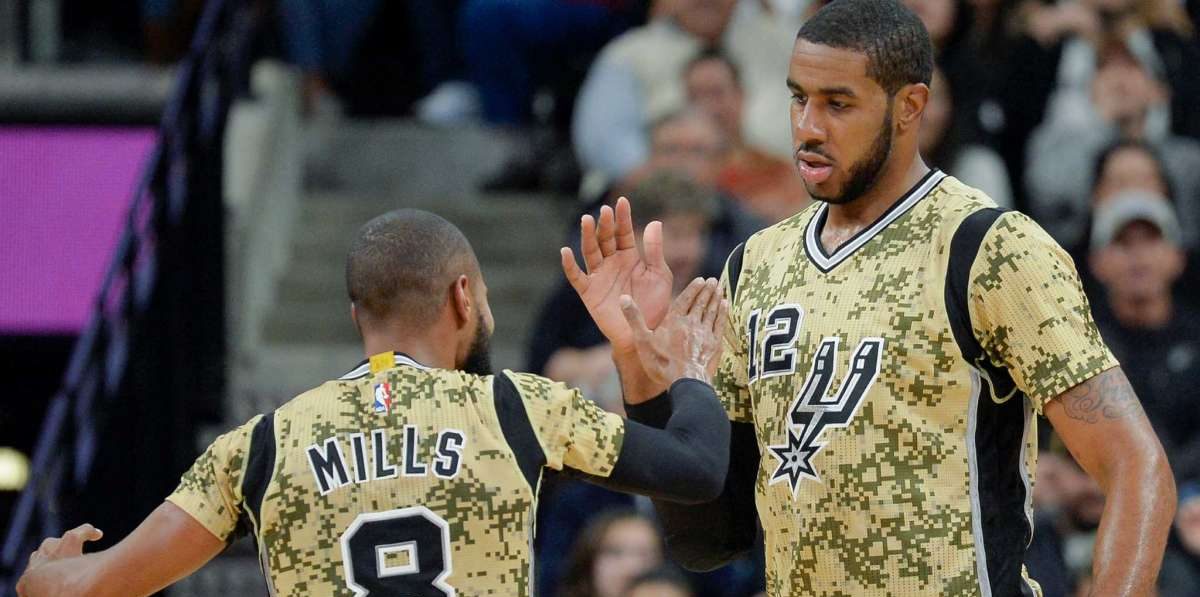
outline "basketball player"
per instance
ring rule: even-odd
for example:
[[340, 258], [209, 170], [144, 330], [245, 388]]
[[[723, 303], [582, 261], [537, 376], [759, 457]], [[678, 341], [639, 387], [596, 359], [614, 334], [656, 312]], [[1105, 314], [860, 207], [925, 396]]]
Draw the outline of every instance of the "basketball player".
[[[724, 355], [714, 384], [733, 424], [730, 471], [721, 497], [699, 506], [658, 502], [672, 556], [692, 569], [712, 569], [753, 548], [759, 519], [765, 535], [767, 593], [774, 597], [1038, 595], [1040, 590], [1021, 565], [1033, 530], [1031, 502], [1038, 416], [1044, 416], [1107, 496], [1094, 552], [1092, 595], [1151, 595], [1174, 512], [1175, 491], [1164, 453], [1121, 369], [1097, 332], [1071, 259], [1041, 228], [1020, 213], [1001, 211], [985, 194], [925, 165], [917, 151], [919, 126], [928, 98], [933, 59], [929, 36], [917, 17], [895, 0], [837, 0], [825, 6], [799, 30], [788, 72], [795, 163], [815, 205], [749, 238], [728, 260], [721, 287], [731, 306]], [[575, 287], [616, 350], [633, 341], [611, 292], [593, 286]], [[661, 287], [632, 287], [633, 297], [645, 312], [662, 311], [667, 303]], [[646, 402], [630, 416], [661, 427], [669, 398]], [[614, 269], [644, 267], [627, 250]], [[570, 280], [582, 276], [564, 259]]]
[[[243, 532], [254, 536], [271, 596], [364, 596], [531, 595], [535, 505], [543, 469], [571, 469], [609, 487], [645, 493], [661, 499], [710, 500], [720, 494], [728, 461], [729, 423], [708, 381], [716, 367], [725, 310], [716, 279], [692, 281], [666, 313], [652, 313], [653, 333], [630, 301], [624, 311], [637, 325], [630, 352], [618, 355], [624, 373], [646, 385], [629, 388], [632, 394], [670, 393], [673, 413], [665, 431], [625, 421], [584, 399], [579, 392], [537, 376], [511, 372], [489, 375], [487, 340], [494, 326], [477, 260], [466, 238], [450, 223], [426, 211], [400, 210], [376, 218], [362, 228], [350, 250], [346, 275], [354, 320], [369, 358], [332, 380], [218, 438], [183, 477], [178, 489], [129, 536], [109, 550], [81, 556], [82, 543], [101, 535], [88, 524], [44, 543], [33, 556], [17, 588], [21, 596], [146, 596], [195, 571]], [[602, 214], [603, 234], [584, 237], [585, 255], [600, 255], [599, 245], [632, 248], [633, 230], [615, 232], [611, 209]], [[655, 223], [646, 233], [648, 275], [670, 277], [662, 256], [661, 225]], [[604, 283], [603, 272], [590, 272], [583, 280]]]

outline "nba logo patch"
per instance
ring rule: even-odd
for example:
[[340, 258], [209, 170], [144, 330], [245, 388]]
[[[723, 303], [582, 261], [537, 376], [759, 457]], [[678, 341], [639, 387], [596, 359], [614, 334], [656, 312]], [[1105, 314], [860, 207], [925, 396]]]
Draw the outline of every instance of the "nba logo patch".
[[390, 412], [392, 401], [390, 383], [386, 382], [375, 385], [374, 394], [374, 411], [377, 413], [386, 413]]

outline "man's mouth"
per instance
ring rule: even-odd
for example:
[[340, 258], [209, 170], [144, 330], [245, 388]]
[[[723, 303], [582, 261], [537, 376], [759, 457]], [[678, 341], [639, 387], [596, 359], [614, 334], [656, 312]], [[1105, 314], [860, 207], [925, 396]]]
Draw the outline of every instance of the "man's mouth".
[[828, 179], [832, 172], [832, 163], [826, 158], [815, 153], [802, 151], [795, 154], [795, 160], [802, 178], [807, 182], [811, 184], [819, 184]]

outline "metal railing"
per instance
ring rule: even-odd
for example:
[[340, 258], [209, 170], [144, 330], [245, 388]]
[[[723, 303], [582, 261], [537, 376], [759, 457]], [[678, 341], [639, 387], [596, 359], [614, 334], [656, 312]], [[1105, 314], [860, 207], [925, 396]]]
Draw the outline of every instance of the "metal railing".
[[[172, 434], [172, 420], [161, 420], [141, 407], [154, 401], [183, 404], [172, 411], [184, 430], [195, 429], [187, 420], [188, 407], [219, 410], [225, 371], [224, 240], [222, 189], [222, 150], [226, 118], [232, 99], [245, 89], [254, 38], [261, 16], [255, 3], [232, 0], [208, 0], [159, 126], [159, 137], [137, 185], [129, 212], [88, 322], [74, 346], [61, 388], [49, 404], [32, 460], [30, 482], [18, 499], [0, 553], [0, 596], [15, 595], [14, 583], [40, 538], [59, 535], [67, 524], [74, 525], [97, 498], [86, 491], [100, 482], [99, 464], [113, 457], [104, 439], [112, 425], [140, 417], [142, 428], [161, 426]], [[175, 439], [173, 446], [150, 446], [164, 451], [194, 441], [190, 436]], [[122, 437], [123, 442], [135, 442], [141, 437]], [[128, 496], [107, 496], [118, 503]], [[145, 473], [132, 469], [131, 477]]]

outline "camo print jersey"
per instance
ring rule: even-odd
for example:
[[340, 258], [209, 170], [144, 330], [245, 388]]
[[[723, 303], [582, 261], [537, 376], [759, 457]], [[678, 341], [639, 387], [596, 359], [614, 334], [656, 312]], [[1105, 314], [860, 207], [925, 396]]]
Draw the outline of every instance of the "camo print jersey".
[[[271, 595], [527, 595], [532, 593], [532, 544], [537, 490], [542, 467], [568, 467], [606, 478], [615, 466], [625, 432], [623, 420], [582, 398], [578, 391], [536, 376], [505, 371], [500, 379], [425, 367], [397, 353], [394, 364], [373, 370], [365, 363], [339, 380], [328, 382], [218, 438], [195, 462], [169, 499], [222, 539], [231, 539], [241, 528], [254, 534]], [[498, 387], [506, 387], [515, 399], [505, 402], [492, 395]]]
[[754, 425], [760, 456], [755, 501], [765, 533], [769, 596], [858, 597], [893, 595], [1041, 595], [1020, 564], [1031, 535], [1031, 493], [1036, 455], [1036, 416], [1049, 399], [1117, 364], [1097, 331], [1071, 259], [1042, 229], [1020, 213], [999, 211], [986, 196], [935, 169], [874, 224], [829, 254], [818, 241], [826, 207], [819, 203], [749, 239], [739, 264], [732, 258], [722, 282], [726, 296], [734, 295], [723, 357], [715, 385], [732, 421]]

